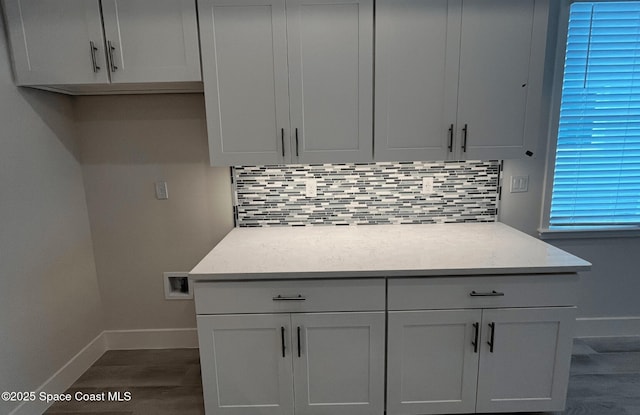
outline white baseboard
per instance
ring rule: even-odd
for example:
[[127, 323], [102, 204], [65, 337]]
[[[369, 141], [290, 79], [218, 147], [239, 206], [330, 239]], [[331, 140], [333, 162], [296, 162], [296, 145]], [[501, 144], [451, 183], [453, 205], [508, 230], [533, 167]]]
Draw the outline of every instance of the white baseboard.
[[576, 322], [576, 328], [575, 337], [601, 337], [634, 336], [640, 336], [640, 317], [603, 317], [601, 318], [578, 318]]
[[[59, 394], [63, 393], [90, 367], [104, 354], [107, 349], [104, 332], [102, 332], [72, 358], [61, 368], [39, 387], [35, 391], [38, 396], [41, 391], [51, 394]], [[9, 415], [30, 415], [43, 413], [51, 404], [37, 400], [32, 402], [24, 402], [12, 411]]]
[[108, 350], [153, 349], [184, 348], [198, 348], [197, 328], [187, 328], [185, 329], [155, 329], [133, 330], [108, 330], [104, 332]]

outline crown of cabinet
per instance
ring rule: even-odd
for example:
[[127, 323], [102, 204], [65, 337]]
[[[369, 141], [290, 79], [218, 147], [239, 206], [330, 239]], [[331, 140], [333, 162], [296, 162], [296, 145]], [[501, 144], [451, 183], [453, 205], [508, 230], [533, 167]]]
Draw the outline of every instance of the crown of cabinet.
[[26, 86], [31, 86], [74, 94], [140, 91], [186, 91], [202, 89], [195, 0], [59, 0], [53, 1], [31, 0], [3, 0], [13, 60], [16, 84]]

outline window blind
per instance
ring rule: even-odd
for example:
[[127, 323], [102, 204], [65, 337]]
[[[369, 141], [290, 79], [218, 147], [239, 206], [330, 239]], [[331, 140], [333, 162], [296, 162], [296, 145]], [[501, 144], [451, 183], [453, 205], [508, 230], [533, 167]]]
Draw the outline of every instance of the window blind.
[[571, 5], [562, 94], [550, 220], [550, 226], [583, 226], [640, 224], [640, 1], [622, 2], [576, 2]]

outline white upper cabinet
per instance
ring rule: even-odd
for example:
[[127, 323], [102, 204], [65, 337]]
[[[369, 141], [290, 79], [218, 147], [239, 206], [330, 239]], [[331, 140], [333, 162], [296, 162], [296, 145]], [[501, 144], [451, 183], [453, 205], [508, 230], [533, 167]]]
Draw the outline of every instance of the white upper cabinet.
[[289, 147], [289, 102], [287, 64], [285, 0], [198, 0], [205, 92], [210, 158], [212, 164], [276, 164], [291, 161], [291, 151]]
[[111, 80], [115, 83], [167, 82], [184, 81], [201, 81], [196, 9], [194, 0], [102, 0], [105, 35], [107, 40], [107, 51], [110, 61]]
[[289, 162], [321, 162], [372, 161], [373, 0], [199, 0], [199, 18], [208, 130], [212, 165], [254, 164], [273, 164]]
[[486, 159], [521, 158], [534, 154], [537, 150], [549, 0], [378, 0], [376, 15], [376, 77], [375, 160]]
[[375, 160], [380, 161], [417, 160], [445, 160], [449, 158], [455, 124], [456, 98], [451, 92], [457, 90], [460, 28], [458, 21], [449, 17], [460, 14], [461, 1], [441, 0], [378, 0], [376, 4], [376, 72], [375, 127]]
[[303, 163], [372, 161], [373, 49], [373, 0], [286, 0], [287, 15], [291, 126], [294, 161]]
[[[195, 0], [69, 0], [45, 1], [41, 0], [4, 0], [17, 85], [34, 86], [73, 94], [154, 89], [140, 84], [185, 83], [201, 81], [196, 7]], [[185, 86], [163, 86], [159, 90], [181, 89]]]
[[18, 85], [65, 84], [84, 84], [105, 83], [109, 82], [105, 53], [99, 0], [59, 0], [53, 1], [31, 0], [4, 0], [4, 6], [15, 71], [15, 80]]

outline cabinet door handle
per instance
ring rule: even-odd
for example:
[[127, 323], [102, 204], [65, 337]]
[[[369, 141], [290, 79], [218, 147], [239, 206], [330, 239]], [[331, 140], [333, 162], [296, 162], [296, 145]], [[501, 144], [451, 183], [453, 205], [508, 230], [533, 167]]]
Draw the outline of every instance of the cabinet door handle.
[[490, 331], [491, 329], [490, 340], [486, 343], [488, 344], [490, 348], [490, 352], [493, 353], [494, 351], [494, 346], [495, 326], [495, 322], [491, 322], [493, 323], [489, 323]]
[[273, 301], [305, 301], [307, 297], [301, 296], [303, 295], [291, 296], [285, 296], [279, 295], [277, 296], [272, 298]]
[[478, 348], [479, 328], [479, 323], [477, 322], [473, 324], [474, 330], [474, 341], [472, 341], [472, 344], [474, 348], [474, 353], [478, 353]]
[[295, 134], [296, 152], [296, 157], [300, 156], [299, 155], [299, 143], [298, 132], [298, 128], [296, 128], [295, 130]]
[[284, 128], [281, 128], [281, 137], [282, 153], [283, 158], [285, 155], [284, 136]]
[[297, 341], [298, 357], [301, 357], [301, 329], [299, 325], [297, 328]]
[[285, 327], [281, 326], [281, 342], [282, 356], [284, 359], [285, 355], [285, 351], [286, 349], [285, 342]]
[[451, 152], [453, 151], [453, 135], [454, 125], [452, 124], [450, 124], [450, 126], [448, 130], [448, 151]]
[[472, 297], [496, 297], [503, 296], [506, 295], [502, 292], [498, 292], [494, 290], [490, 292], [476, 292], [475, 290], [468, 294]]
[[98, 49], [93, 41], [90, 41], [90, 49], [93, 72], [96, 73], [101, 69], [97, 64], [96, 51], [97, 53]]
[[468, 127], [468, 126], [469, 125], [465, 124], [463, 129], [462, 130], [463, 134], [462, 147], [463, 152], [466, 152], [467, 148]]
[[108, 49], [109, 63], [111, 72], [115, 72], [118, 68], [115, 64], [114, 59], [114, 55], [113, 53], [115, 49], [111, 41], [108, 41]]

